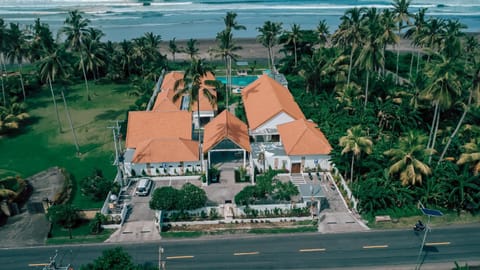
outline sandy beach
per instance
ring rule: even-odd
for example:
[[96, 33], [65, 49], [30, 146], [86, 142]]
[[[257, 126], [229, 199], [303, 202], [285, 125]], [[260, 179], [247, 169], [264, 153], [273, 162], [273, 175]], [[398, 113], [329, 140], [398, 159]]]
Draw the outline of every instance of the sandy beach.
[[[239, 61], [266, 61], [267, 57], [267, 49], [254, 38], [235, 38], [234, 40], [236, 45], [243, 48], [235, 53], [239, 56]], [[197, 45], [199, 49], [199, 56], [204, 59], [221, 61], [221, 58], [215, 58], [215, 54], [210, 51], [218, 46], [215, 39], [197, 39]], [[410, 40], [402, 39], [400, 43], [400, 51], [410, 51], [415, 50], [410, 44]], [[160, 49], [163, 54], [166, 54], [168, 59], [171, 60], [172, 56], [169, 50], [169, 41], [163, 41], [161, 44]], [[175, 55], [176, 61], [187, 60], [191, 57], [185, 53], [178, 53]], [[187, 40], [177, 40], [176, 43], [179, 48], [185, 48], [186, 46]], [[277, 60], [280, 55], [279, 51], [283, 45], [278, 45], [276, 48], [276, 54]], [[388, 46], [387, 49], [393, 49], [393, 46]]]

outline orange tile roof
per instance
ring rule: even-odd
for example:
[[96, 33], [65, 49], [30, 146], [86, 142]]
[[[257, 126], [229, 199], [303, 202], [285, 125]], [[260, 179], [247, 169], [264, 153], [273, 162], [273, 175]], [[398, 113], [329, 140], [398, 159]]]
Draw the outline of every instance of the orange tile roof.
[[304, 119], [305, 117], [303, 113], [287, 88], [286, 88], [272, 78], [267, 75], [262, 75], [260, 78], [253, 82], [242, 90], [242, 97], [249, 126], [250, 129], [255, 129], [262, 125], [273, 117], [283, 112], [295, 119]]
[[146, 140], [138, 144], [138, 145], [132, 160], [133, 163], [151, 163], [193, 161], [199, 161], [199, 146], [198, 142], [186, 139], [176, 138], [159, 138], [157, 139]]
[[203, 152], [205, 153], [212, 148], [221, 141], [225, 139], [229, 139], [243, 149], [250, 152], [251, 148], [249, 140], [248, 129], [247, 125], [235, 116], [226, 110], [218, 115], [204, 127], [204, 135]]
[[161, 111], [165, 112], [172, 111], [179, 111], [179, 108], [169, 99], [165, 97], [163, 99], [159, 94], [152, 109], [152, 111]]
[[[164, 98], [169, 98], [173, 103], [173, 98], [175, 94], [175, 83], [178, 81], [183, 79], [184, 73], [178, 71], [174, 71], [165, 75], [164, 79], [161, 86], [162, 91], [157, 95], [157, 99], [155, 103], [154, 108], [157, 106], [157, 101], [160, 102]], [[212, 106], [208, 100], [203, 93], [200, 93], [200, 111], [212, 111], [217, 110], [217, 105]], [[216, 98], [217, 94], [215, 88], [204, 83], [207, 80], [215, 80], [215, 76], [211, 73], [207, 73], [207, 75], [203, 78], [202, 83], [201, 89], [205, 88], [209, 90], [212, 95]], [[179, 109], [181, 105], [181, 98], [178, 98], [173, 104]], [[197, 102], [195, 101], [192, 105], [191, 111], [197, 111]], [[179, 83], [178, 89], [183, 88], [183, 81]]]
[[315, 123], [303, 119], [297, 120], [277, 126], [285, 151], [289, 155], [326, 155], [331, 152], [332, 148], [325, 136], [317, 127]]
[[192, 133], [192, 126], [191, 113], [184, 111], [163, 112], [147, 111], [130, 111], [128, 117], [128, 122], [126, 138], [126, 148], [135, 148], [143, 141], [158, 138], [180, 138], [191, 139]]

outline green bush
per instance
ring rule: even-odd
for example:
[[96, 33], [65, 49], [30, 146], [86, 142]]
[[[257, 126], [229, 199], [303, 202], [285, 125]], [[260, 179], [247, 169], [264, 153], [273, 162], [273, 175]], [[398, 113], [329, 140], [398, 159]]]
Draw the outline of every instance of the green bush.
[[152, 198], [149, 203], [151, 209], [171, 211], [172, 210], [192, 210], [200, 208], [205, 206], [208, 199], [204, 190], [190, 183], [187, 183], [182, 186], [182, 189], [178, 190], [170, 186], [166, 187], [162, 187], [157, 189], [153, 192]]

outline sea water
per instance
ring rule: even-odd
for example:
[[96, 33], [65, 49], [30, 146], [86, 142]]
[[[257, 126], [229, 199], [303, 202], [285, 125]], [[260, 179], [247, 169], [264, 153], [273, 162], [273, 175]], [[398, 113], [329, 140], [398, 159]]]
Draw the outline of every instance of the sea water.
[[[32, 24], [35, 18], [40, 18], [42, 22], [48, 23], [54, 33], [62, 26], [69, 10], [77, 9], [85, 13], [85, 17], [90, 20], [90, 26], [101, 29], [106, 35], [105, 39], [115, 41], [140, 37], [146, 32], [152, 32], [161, 36], [163, 40], [196, 38], [194, 39], [215, 38], [217, 32], [221, 31], [224, 27], [223, 19], [228, 11], [237, 12], [237, 22], [247, 27], [247, 30], [234, 32], [235, 37], [255, 37], [259, 34], [258, 29], [266, 21], [281, 22], [284, 29], [288, 29], [295, 23], [300, 25], [302, 29], [315, 29], [321, 20], [326, 20], [332, 33], [337, 27], [341, 17], [347, 9], [355, 7], [374, 7], [381, 9], [392, 7], [391, 0], [306, 0], [302, 1], [288, 0], [189, 0], [154, 0], [148, 5], [143, 4], [140, 0], [0, 0], [0, 17], [7, 22], [19, 23], [23, 25]], [[412, 0], [410, 7], [410, 12], [416, 12], [420, 8], [428, 8], [427, 15], [451, 19], [457, 19], [468, 27], [467, 32], [480, 32], [480, 0]]]

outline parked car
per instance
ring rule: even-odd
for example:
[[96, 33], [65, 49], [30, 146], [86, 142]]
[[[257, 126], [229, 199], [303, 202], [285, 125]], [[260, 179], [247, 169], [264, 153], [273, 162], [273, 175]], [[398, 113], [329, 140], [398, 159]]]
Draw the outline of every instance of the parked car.
[[148, 196], [153, 184], [153, 182], [151, 179], [147, 178], [141, 178], [136, 188], [135, 194], [139, 196]]

